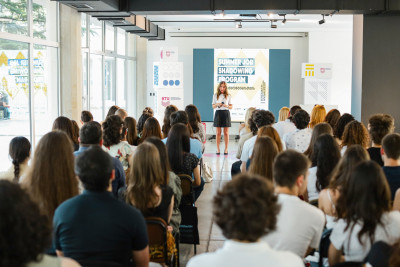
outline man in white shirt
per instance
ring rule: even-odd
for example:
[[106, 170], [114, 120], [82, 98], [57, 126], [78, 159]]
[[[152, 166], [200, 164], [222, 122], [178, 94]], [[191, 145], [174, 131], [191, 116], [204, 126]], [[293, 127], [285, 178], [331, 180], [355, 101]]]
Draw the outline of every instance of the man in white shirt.
[[274, 124], [274, 126], [273, 126], [277, 131], [281, 139], [282, 139], [285, 134], [296, 130], [296, 127], [292, 121], [292, 119], [295, 113], [299, 110], [301, 110], [301, 107], [297, 105], [293, 106], [292, 106], [289, 112], [289, 118], [284, 121], [280, 121]]
[[303, 262], [300, 257], [290, 252], [277, 251], [273, 249], [266, 243], [260, 240], [261, 236], [270, 232], [276, 227], [276, 217], [279, 210], [277, 203], [277, 198], [273, 191], [272, 183], [261, 177], [252, 175], [241, 174], [224, 186], [222, 190], [218, 191], [213, 201], [214, 217], [217, 224], [221, 229], [224, 235], [228, 240], [225, 242], [223, 247], [212, 253], [206, 253], [193, 257], [188, 263], [187, 267], [218, 267], [222, 266], [239, 267], [247, 266], [258, 267], [297, 267], [304, 266]]
[[265, 241], [273, 248], [279, 250], [290, 251], [298, 255], [303, 258], [313, 250], [319, 247], [320, 240], [325, 223], [325, 218], [323, 212], [317, 208], [300, 199], [298, 196], [304, 194], [307, 188], [307, 174], [310, 163], [304, 155], [293, 150], [286, 150], [277, 156], [274, 165], [274, 180], [276, 185], [275, 191], [278, 195], [278, 203], [282, 206], [278, 215], [277, 230], [261, 238]]
[[241, 167], [241, 171], [244, 172], [246, 171], [246, 164], [253, 152], [253, 150], [257, 137], [257, 133], [258, 129], [264, 126], [269, 126], [274, 124], [275, 118], [273, 113], [269, 111], [265, 110], [255, 110], [252, 115], [251, 123], [250, 124], [250, 128], [254, 136], [247, 140], [244, 144], [242, 152], [240, 159], [242, 163]]
[[293, 116], [293, 121], [297, 129], [293, 132], [286, 133], [283, 138], [283, 142], [285, 143], [287, 149], [293, 149], [301, 153], [303, 153], [308, 148], [311, 138], [312, 133], [311, 129], [307, 128], [308, 124], [309, 124], [310, 118], [309, 114], [304, 110], [300, 110]]

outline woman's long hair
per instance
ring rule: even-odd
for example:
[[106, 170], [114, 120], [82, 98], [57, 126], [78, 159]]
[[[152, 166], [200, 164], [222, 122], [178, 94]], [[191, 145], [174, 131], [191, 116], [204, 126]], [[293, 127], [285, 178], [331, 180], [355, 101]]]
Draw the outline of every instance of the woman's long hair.
[[334, 128], [339, 120], [341, 115], [339, 110], [335, 109], [331, 109], [327, 114], [325, 118], [325, 122], [327, 122], [334, 130]]
[[277, 146], [278, 152], [281, 152], [283, 149], [282, 141], [281, 140], [279, 134], [276, 130], [276, 129], [271, 126], [263, 126], [259, 128], [258, 133], [257, 132], [258, 137], [265, 137], [267, 136], [273, 139], [275, 142]]
[[161, 166], [161, 170], [163, 174], [164, 180], [164, 184], [167, 185], [169, 184], [169, 171], [171, 170], [167, 151], [166, 146], [159, 138], [155, 137], [150, 137], [145, 140], [145, 143], [150, 143], [154, 145], [155, 145], [158, 150], [160, 156]]
[[316, 126], [317, 124], [325, 121], [326, 114], [326, 110], [324, 106], [322, 105], [315, 105], [311, 113], [311, 116], [309, 126], [310, 128], [314, 128], [315, 124]]
[[36, 148], [31, 167], [26, 177], [23, 182], [24, 186], [31, 196], [39, 205], [43, 213], [52, 219], [55, 209], [64, 201], [78, 194], [78, 182], [74, 170], [74, 156], [71, 142], [67, 135], [61, 131], [54, 131], [48, 133], [41, 138]]
[[106, 118], [107, 117], [113, 115], [115, 115], [115, 113], [119, 108], [118, 106], [114, 105], [109, 108]]
[[222, 84], [223, 86], [223, 83], [226, 87], [224, 94], [225, 98], [228, 97], [229, 94], [228, 91], [227, 83], [225, 81], [221, 81], [218, 86], [217, 89], [217, 100], [221, 94], [220, 88]]
[[138, 145], [138, 141], [139, 139], [137, 134], [136, 121], [133, 117], [126, 117], [124, 120], [124, 126], [127, 130], [127, 135], [126, 137], [129, 144], [133, 146], [137, 146]]
[[75, 144], [79, 144], [78, 137], [79, 136], [76, 136], [74, 132], [73, 125], [72, 121], [68, 118], [63, 116], [58, 116], [53, 123], [52, 130], [54, 131], [59, 130], [65, 132], [69, 138], [70, 138], [74, 145]]
[[249, 169], [249, 173], [256, 174], [266, 178], [272, 182], [273, 178], [273, 164], [275, 159], [279, 152], [275, 140], [267, 136], [263, 137], [258, 137], [254, 146], [253, 152], [251, 158], [251, 163]]
[[179, 110], [178, 109], [175, 105], [170, 105], [168, 106], [167, 106], [164, 112], [164, 116], [162, 130], [163, 136], [164, 138], [168, 137], [169, 130], [171, 129], [170, 120], [170, 118], [171, 114]]
[[103, 145], [107, 147], [120, 143], [121, 139], [121, 135], [123, 123], [120, 117], [116, 115], [111, 115], [106, 118], [102, 125], [103, 129]]
[[316, 187], [318, 191], [326, 188], [329, 184], [332, 173], [339, 161], [341, 156], [339, 146], [333, 136], [329, 134], [323, 134], [317, 138], [316, 143], [315, 141], [313, 152], [311, 156], [312, 167], [317, 167], [317, 171], [316, 176], [317, 176], [316, 183]]
[[190, 153], [190, 138], [189, 131], [186, 125], [180, 123], [176, 123], [171, 129], [168, 135], [167, 143], [166, 144], [168, 153], [168, 157], [170, 161], [171, 168], [174, 173], [179, 174], [182, 170], [183, 163], [184, 153]]
[[347, 224], [345, 231], [349, 229], [353, 231], [355, 225], [361, 222], [361, 229], [357, 236], [360, 244], [364, 244], [362, 236], [366, 235], [369, 237], [371, 244], [374, 243], [375, 237], [375, 231], [378, 224], [383, 225], [382, 216], [385, 212], [389, 212], [391, 209], [390, 200], [391, 202], [390, 191], [384, 172], [381, 167], [374, 161], [365, 161], [358, 164], [354, 169], [348, 181], [341, 189], [340, 195], [337, 202], [337, 211], [338, 217], [343, 219]]
[[331, 127], [328, 123], [324, 122], [325, 123], [320, 123], [315, 126], [312, 131], [312, 135], [310, 141], [310, 143], [307, 149], [304, 153], [311, 161], [311, 155], [313, 152], [314, 145], [318, 137], [323, 134], [328, 134], [333, 135], [333, 131]]
[[343, 134], [341, 147], [347, 146], [347, 148], [353, 145], [357, 144], [363, 146], [364, 148], [368, 148], [369, 142], [369, 134], [367, 130], [364, 125], [360, 122], [356, 121], [352, 121], [346, 125], [345, 129]]
[[155, 191], [155, 188], [164, 183], [164, 180], [162, 172], [159, 153], [155, 145], [146, 142], [138, 146], [130, 163], [131, 167], [131, 171], [128, 175], [128, 185], [126, 197], [126, 200], [144, 213], [145, 213], [159, 202], [159, 198]]
[[196, 133], [200, 131], [198, 124], [201, 123], [201, 117], [196, 106], [191, 104], [186, 106], [185, 110], [188, 115], [189, 121], [189, 123], [193, 131], [193, 133]]
[[279, 121], [284, 121], [288, 118], [290, 113], [290, 109], [287, 107], [282, 107], [279, 112]]
[[343, 133], [346, 125], [352, 121], [354, 120], [354, 118], [351, 114], [347, 113], [344, 113], [339, 119], [334, 128], [333, 127], [334, 132], [334, 136], [340, 140], [342, 140]]
[[155, 137], [162, 138], [162, 135], [160, 125], [157, 119], [153, 117], [147, 119], [144, 125], [142, 135], [139, 141], [139, 143], [141, 143], [146, 140], [146, 138], [154, 136]]
[[31, 150], [31, 145], [28, 139], [24, 137], [20, 136], [18, 137], [14, 137], [11, 141], [9, 145], [9, 154], [12, 160], [12, 164], [14, 165], [14, 178], [13, 180], [17, 182], [19, 181], [20, 173], [20, 164], [21, 164], [28, 158], [29, 158]]

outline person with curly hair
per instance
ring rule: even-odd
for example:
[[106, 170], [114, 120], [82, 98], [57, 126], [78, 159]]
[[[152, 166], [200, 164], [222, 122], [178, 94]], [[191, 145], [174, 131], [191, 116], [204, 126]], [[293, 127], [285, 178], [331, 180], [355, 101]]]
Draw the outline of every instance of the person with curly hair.
[[276, 229], [277, 225], [277, 216], [281, 207], [277, 202], [272, 183], [256, 175], [240, 174], [236, 178], [225, 185], [222, 189], [217, 192], [213, 202], [213, 211], [215, 221], [222, 230], [223, 235], [228, 239], [225, 243], [223, 247], [212, 253], [206, 253], [193, 257], [188, 263], [187, 267], [199, 267], [206, 266], [211, 267], [228, 266], [237, 267], [235, 266], [273, 267], [277, 266], [284, 267], [291, 267], [304, 266], [301, 258], [291, 252], [279, 251], [271, 248], [269, 244], [260, 240], [263, 235], [268, 235]]
[[342, 140], [342, 142], [340, 146], [342, 155], [343, 155], [348, 147], [358, 144], [367, 149], [369, 145], [369, 137], [368, 132], [364, 125], [360, 122], [359, 122], [355, 120], [346, 125], [343, 135]]
[[147, 138], [152, 137], [157, 137], [161, 139], [162, 137], [162, 135], [160, 125], [157, 119], [153, 117], [147, 119], [144, 125], [142, 134], [140, 139], [139, 140], [139, 144], [143, 143]]
[[316, 124], [317, 126], [317, 124], [325, 121], [326, 114], [326, 110], [324, 106], [325, 105], [315, 105], [313, 109], [312, 109], [310, 121], [309, 126], [309, 128], [313, 129]]
[[20, 136], [18, 137], [14, 137], [11, 141], [9, 145], [9, 155], [12, 160], [12, 166], [8, 170], [4, 172], [0, 172], [0, 179], [6, 179], [11, 181], [19, 182], [20, 177], [24, 175], [28, 168], [28, 162], [30, 158], [31, 149], [31, 145], [28, 139], [24, 137]]
[[121, 141], [121, 136], [123, 124], [119, 116], [115, 115], [111, 115], [106, 118], [102, 125], [103, 129], [103, 147], [105, 151], [109, 153], [110, 156], [118, 158], [122, 164], [125, 171], [127, 171], [129, 167], [129, 159], [132, 154], [132, 149], [130, 145], [126, 142]]
[[57, 266], [74, 267], [80, 266], [77, 262], [68, 258], [48, 256], [42, 253], [51, 245], [51, 240], [52, 230], [49, 218], [41, 213], [37, 203], [31, 200], [29, 196], [18, 184], [4, 180], [0, 182], [0, 231], [1, 235], [0, 244], [0, 266], [25, 267]]
[[169, 131], [171, 128], [170, 118], [171, 114], [179, 110], [178, 109], [175, 105], [170, 105], [166, 107], [164, 111], [164, 115], [163, 124], [162, 128], [163, 138], [167, 138], [168, 136]]
[[311, 139], [312, 131], [310, 128], [307, 128], [308, 124], [309, 124], [310, 118], [309, 114], [304, 110], [298, 110], [293, 117], [293, 121], [297, 129], [295, 131], [287, 133], [283, 136], [283, 141], [285, 144], [287, 149], [293, 149], [302, 153], [308, 148]]
[[68, 118], [63, 116], [59, 116], [53, 123], [52, 130], [53, 131], [59, 130], [65, 132], [71, 140], [73, 145], [74, 151], [77, 151], [79, 148], [79, 144], [78, 137], [75, 133], [74, 128], [72, 121]]

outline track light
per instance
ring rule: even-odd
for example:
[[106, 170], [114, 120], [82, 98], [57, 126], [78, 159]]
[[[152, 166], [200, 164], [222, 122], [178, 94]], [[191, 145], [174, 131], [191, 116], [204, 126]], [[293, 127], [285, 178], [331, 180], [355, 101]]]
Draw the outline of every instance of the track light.
[[277, 25], [272, 23], [274, 22], [272, 20], [271, 23], [271, 27], [272, 29], [276, 29], [277, 27]]
[[242, 29], [242, 25], [240, 20], [238, 24], [236, 24], [236, 28], [240, 29], [241, 27]]
[[222, 10], [222, 12], [220, 14], [221, 17], [224, 17], [225, 15], [224, 10]]
[[282, 25], [285, 25], [287, 20], [286, 19], [286, 15], [282, 15], [284, 16], [284, 19], [282, 21]]
[[321, 25], [325, 23], [325, 16], [326, 15], [322, 14], [322, 20], [319, 21], [320, 26]]

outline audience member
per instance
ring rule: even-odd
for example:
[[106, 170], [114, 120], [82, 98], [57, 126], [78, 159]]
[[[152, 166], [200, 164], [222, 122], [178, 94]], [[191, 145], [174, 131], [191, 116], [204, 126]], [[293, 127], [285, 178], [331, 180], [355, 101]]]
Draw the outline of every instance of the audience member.
[[311, 167], [309, 171], [307, 190], [308, 194], [308, 199], [310, 202], [318, 200], [320, 191], [328, 187], [332, 173], [339, 161], [341, 156], [339, 146], [331, 134], [324, 134], [318, 137], [314, 145], [313, 152], [311, 156]]
[[137, 209], [126, 204], [113, 197], [111, 190], [111, 183], [114, 178], [112, 158], [98, 146], [92, 146], [76, 158], [75, 169], [85, 189], [82, 194], [66, 201], [59, 206], [55, 213], [53, 222], [54, 230], [54, 239], [57, 255], [70, 257], [80, 262], [95, 262], [105, 264], [117, 263], [123, 266], [130, 266], [133, 255], [134, 266], [148, 266], [149, 260], [149, 252], [146, 225], [143, 217]]
[[279, 112], [279, 119], [277, 120], [282, 121], [284, 121], [288, 119], [290, 113], [290, 109], [287, 107], [282, 107]]
[[333, 131], [329, 123], [324, 122], [316, 125], [314, 127], [312, 131], [311, 140], [310, 138], [310, 143], [307, 149], [304, 153], [304, 155], [306, 155], [311, 161], [311, 155], [313, 152], [313, 148], [316, 141], [319, 136], [323, 134], [328, 134], [333, 135]]
[[127, 133], [126, 138], [127, 138], [127, 142], [132, 146], [137, 146], [138, 144], [139, 137], [138, 137], [136, 125], [136, 120], [132, 117], [126, 117], [124, 121], [124, 126], [126, 129]]
[[116, 115], [120, 117], [123, 122], [127, 116], [128, 118], [128, 114], [126, 110], [121, 108], [119, 108], [115, 113], [114, 115]]
[[138, 136], [140, 136], [141, 137], [143, 129], [145, 123], [148, 118], [153, 117], [153, 110], [151, 108], [147, 107], [143, 110], [143, 111], [141, 116], [140, 116], [138, 120], [137, 127]]
[[4, 172], [0, 172], [0, 179], [6, 179], [12, 181], [19, 182], [20, 177], [24, 175], [28, 168], [28, 162], [30, 158], [31, 145], [28, 139], [24, 137], [20, 136], [18, 137], [14, 137], [11, 141], [9, 145], [9, 155], [12, 161], [12, 166], [8, 170]]
[[384, 165], [383, 170], [387, 179], [390, 188], [391, 194], [391, 200], [395, 200], [394, 199], [396, 192], [400, 187], [400, 134], [396, 133], [387, 135], [383, 138], [382, 145], [383, 157]]
[[353, 116], [351, 114], [345, 113], [339, 118], [339, 119], [337, 123], [333, 129], [334, 135], [335, 139], [336, 138], [340, 145], [342, 141], [342, 136], [346, 125], [352, 121], [355, 120]]
[[243, 175], [239, 175], [238, 177], [224, 186], [222, 190], [218, 191], [213, 202], [213, 208], [214, 218], [217, 224], [222, 230], [223, 235], [228, 239], [225, 243], [223, 247], [212, 253], [207, 253], [196, 256], [189, 261], [188, 267], [201, 267], [206, 266], [211, 267], [228, 266], [237, 267], [235, 266], [273, 267], [277, 266], [284, 267], [289, 267], [304, 266], [302, 260], [297, 256], [290, 252], [277, 251], [271, 248], [267, 243], [260, 241], [262, 235], [268, 235], [275, 230], [277, 222], [277, 215], [279, 211], [279, 206], [277, 203], [277, 198], [273, 192], [273, 187], [271, 183], [257, 176]]
[[280, 153], [275, 160], [273, 171], [274, 181], [276, 186], [275, 191], [278, 195], [278, 203], [282, 206], [278, 215], [277, 230], [262, 238], [270, 245], [277, 250], [285, 250], [293, 252], [302, 258], [309, 254], [312, 248], [315, 249], [319, 247], [320, 240], [325, 222], [324, 214], [317, 208], [300, 199], [298, 196], [304, 194], [307, 189], [307, 174], [309, 166], [309, 160], [302, 154], [293, 150], [287, 150]]
[[311, 113], [311, 116], [309, 126], [312, 130], [316, 124], [317, 126], [317, 124], [325, 121], [326, 114], [326, 110], [324, 106], [325, 105], [317, 105], [319, 104], [315, 105]]
[[152, 137], [162, 138], [161, 128], [159, 123], [157, 119], [153, 117], [147, 119], [144, 125], [141, 137], [139, 140], [139, 144], [143, 143], [147, 138]]
[[339, 110], [335, 109], [331, 109], [327, 114], [325, 118], [325, 122], [329, 124], [330, 125], [333, 130], [339, 120], [341, 115]]
[[397, 190], [395, 194], [393, 204], [393, 208], [391, 209], [395, 210], [400, 211], [400, 189], [397, 189]]
[[371, 159], [378, 163], [381, 166], [385, 165], [383, 163], [381, 152], [382, 143], [382, 139], [388, 134], [392, 133], [394, 130], [394, 120], [392, 116], [385, 114], [375, 114], [369, 118], [368, 129], [370, 137], [372, 141], [372, 146], [367, 149]]
[[73, 133], [75, 138], [78, 139], [78, 143], [79, 141], [79, 127], [76, 121], [75, 120], [71, 120], [73, 128]]
[[293, 106], [292, 106], [289, 112], [289, 116], [286, 120], [277, 122], [273, 127], [277, 130], [279, 134], [281, 139], [282, 139], [285, 134], [296, 130], [296, 127], [292, 121], [294, 114], [299, 110], [301, 110], [301, 107], [297, 105]]
[[[251, 133], [251, 131], [249, 123], [249, 119], [251, 118], [252, 114], [256, 109], [257, 108], [251, 107], [249, 108], [248, 108], [246, 112], [245, 117], [244, 123], [240, 123], [239, 128], [239, 138], [240, 138], [244, 135]], [[239, 156], [238, 158], [240, 158]]]
[[368, 148], [369, 143], [369, 139], [368, 132], [364, 125], [360, 122], [354, 120], [346, 125], [342, 138], [341, 149], [342, 156], [343, 155], [347, 148], [351, 146], [356, 144], [360, 145], [366, 149]]
[[173, 125], [169, 133], [166, 145], [167, 146], [168, 156], [171, 166], [172, 171], [177, 175], [181, 174], [185, 174], [191, 176], [191, 178], [193, 174], [194, 179], [193, 184], [194, 188], [195, 200], [199, 197], [204, 187], [204, 182], [200, 175], [200, 170], [199, 161], [198, 157], [194, 154], [190, 152], [190, 142], [189, 131], [186, 125], [179, 123]]
[[110, 107], [107, 114], [106, 118], [109, 116], [115, 115], [115, 112], [119, 109], [120, 109], [118, 106], [114, 105]]
[[79, 148], [79, 144], [78, 137], [75, 135], [72, 122], [69, 118], [63, 116], [59, 116], [54, 122], [52, 127], [52, 131], [53, 131], [59, 130], [65, 132], [72, 142], [74, 151], [77, 151]]
[[151, 143], [157, 147], [160, 156], [161, 162], [161, 167], [163, 175], [165, 179], [163, 184], [169, 186], [172, 190], [174, 194], [174, 203], [171, 220], [170, 221], [170, 225], [172, 226], [175, 233], [179, 232], [179, 228], [181, 221], [181, 215], [179, 207], [181, 200], [182, 194], [181, 183], [180, 179], [176, 174], [172, 172], [170, 167], [166, 145], [158, 138], [154, 137], [150, 137], [146, 139], [146, 143]]
[[[99, 146], [101, 147], [103, 143], [101, 125], [97, 122], [92, 121], [87, 123], [83, 125], [80, 131], [80, 147], [78, 151], [74, 152], [75, 158], [88, 149], [92, 146]], [[115, 173], [115, 178], [112, 182], [112, 192], [115, 197], [118, 197], [118, 190], [125, 187], [125, 173], [122, 165], [120, 161], [115, 157], [111, 157], [113, 162], [113, 165]]]
[[390, 190], [382, 170], [378, 164], [373, 161], [365, 161], [356, 166], [345, 186], [342, 187], [340, 195], [337, 202], [337, 211], [339, 219], [333, 228], [330, 238], [331, 244], [329, 250], [329, 263], [331, 266], [344, 261], [362, 261], [370, 250], [372, 244], [377, 241], [383, 241], [391, 245], [400, 237], [400, 213], [396, 212], [390, 212]]
[[102, 125], [103, 129], [103, 146], [104, 150], [108, 152], [110, 156], [115, 157], [121, 162], [125, 172], [129, 169], [129, 159], [132, 154], [132, 149], [127, 142], [122, 142], [121, 139], [122, 126], [122, 122], [119, 116], [115, 115], [111, 115], [106, 118]]
[[0, 266], [25, 267], [38, 267], [55, 266], [76, 267], [80, 265], [73, 260], [66, 258], [49, 256], [42, 253], [51, 245], [51, 239], [52, 231], [48, 217], [40, 213], [38, 205], [29, 198], [28, 194], [21, 189], [19, 185], [8, 181], [0, 181], [0, 231], [1, 235], [0, 248]]
[[274, 177], [272, 176], [273, 170], [273, 163], [275, 159], [279, 152], [275, 141], [271, 138], [267, 136], [268, 137], [258, 137], [254, 147], [253, 153], [251, 159], [251, 163], [249, 167], [249, 173], [256, 175], [259, 175], [267, 179], [272, 182]]
[[206, 140], [206, 135], [204, 127], [201, 121], [201, 117], [196, 106], [194, 105], [187, 105], [185, 109], [185, 111], [188, 115], [189, 123], [193, 131], [193, 137], [200, 141], [202, 144], [203, 152], [204, 150], [204, 143]]
[[179, 110], [178, 109], [175, 105], [170, 105], [166, 107], [164, 113], [163, 125], [162, 128], [163, 138], [167, 138], [168, 136], [169, 131], [171, 128], [170, 118], [171, 114]]
[[283, 140], [285, 144], [287, 149], [293, 149], [302, 153], [308, 148], [310, 141], [312, 132], [311, 129], [307, 128], [308, 124], [309, 124], [310, 118], [309, 114], [304, 110], [298, 110], [293, 117], [293, 122], [297, 128], [295, 131], [284, 134]]
[[326, 229], [332, 229], [334, 224], [337, 217], [336, 207], [341, 188], [346, 184], [355, 166], [359, 163], [363, 161], [369, 160], [369, 156], [366, 150], [362, 146], [358, 145], [354, 145], [347, 150], [337, 165], [334, 171], [328, 187], [320, 192], [319, 197], [318, 205], [321, 210], [325, 213], [326, 217]]
[[80, 121], [82, 125], [88, 122], [93, 121], [93, 116], [91, 112], [86, 110], [83, 110], [81, 113], [81, 117]]
[[258, 137], [265, 137], [267, 136], [271, 138], [275, 141], [276, 144], [278, 149], [278, 153], [281, 152], [286, 149], [285, 145], [282, 142], [280, 137], [278, 133], [274, 127], [270, 126], [263, 126], [259, 128], [257, 134]]

